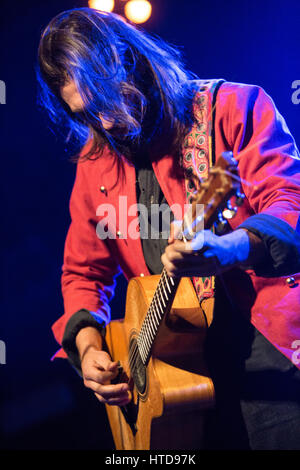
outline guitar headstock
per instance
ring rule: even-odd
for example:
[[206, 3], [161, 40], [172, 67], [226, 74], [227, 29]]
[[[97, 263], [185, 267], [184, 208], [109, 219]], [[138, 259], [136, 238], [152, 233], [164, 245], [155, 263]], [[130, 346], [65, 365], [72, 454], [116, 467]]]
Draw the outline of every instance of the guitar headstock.
[[232, 152], [227, 151], [222, 153], [214, 167], [210, 169], [208, 177], [205, 182], [201, 183], [199, 190], [195, 193], [193, 201], [190, 208], [185, 215], [182, 230], [183, 236], [187, 239], [193, 238], [196, 233], [204, 229], [210, 229], [215, 222], [225, 223], [227, 219], [233, 218], [238, 208], [230, 206], [230, 199], [235, 193], [237, 197], [236, 202], [237, 206], [242, 204], [243, 196], [240, 191], [240, 180], [238, 176], [237, 163], [233, 156]]

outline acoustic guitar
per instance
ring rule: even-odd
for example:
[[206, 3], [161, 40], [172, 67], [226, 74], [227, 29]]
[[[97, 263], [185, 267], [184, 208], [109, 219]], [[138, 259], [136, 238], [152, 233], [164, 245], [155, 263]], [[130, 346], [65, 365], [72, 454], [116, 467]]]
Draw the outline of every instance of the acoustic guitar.
[[[114, 361], [119, 361], [120, 366], [117, 382], [127, 382], [131, 385], [132, 399], [128, 405], [122, 407], [105, 405], [116, 449], [122, 450], [177, 449], [200, 449], [202, 443], [204, 411], [214, 406], [214, 387], [203, 358], [203, 348], [206, 332], [212, 321], [214, 302], [212, 298], [203, 299], [201, 306], [190, 278], [170, 278], [164, 268], [161, 274], [134, 278], [128, 283], [125, 318], [112, 321], [107, 327], [106, 340], [106, 348]], [[235, 211], [229, 204], [230, 199], [239, 189], [239, 179], [237, 175], [237, 165], [230, 152], [224, 152], [220, 157], [217, 164], [212, 168], [206, 181], [202, 184], [185, 216], [182, 231], [183, 240], [190, 238], [201, 228], [211, 228], [220, 218], [220, 214], [228, 212], [233, 216]], [[199, 216], [199, 204], [204, 208]]]

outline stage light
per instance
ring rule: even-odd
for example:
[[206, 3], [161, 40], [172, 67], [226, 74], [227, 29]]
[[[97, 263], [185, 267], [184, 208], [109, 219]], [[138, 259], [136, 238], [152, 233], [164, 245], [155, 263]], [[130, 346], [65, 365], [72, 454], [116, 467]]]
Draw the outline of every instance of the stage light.
[[89, 0], [89, 7], [95, 9], [102, 11], [109, 12], [113, 11], [114, 7], [114, 0]]
[[135, 23], [143, 23], [147, 21], [150, 17], [152, 12], [152, 7], [150, 2], [146, 0], [131, 0], [126, 3], [125, 8], [125, 14], [127, 18], [131, 21]]

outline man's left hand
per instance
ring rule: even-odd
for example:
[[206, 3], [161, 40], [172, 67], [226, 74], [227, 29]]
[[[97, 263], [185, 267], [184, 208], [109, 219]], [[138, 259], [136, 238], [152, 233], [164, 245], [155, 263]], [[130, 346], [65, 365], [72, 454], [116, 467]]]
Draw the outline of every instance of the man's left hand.
[[202, 231], [198, 234], [189, 242], [184, 242], [180, 240], [173, 240], [167, 247], [161, 258], [163, 264], [167, 272], [170, 277], [177, 277], [210, 276], [219, 274], [233, 267], [242, 266], [247, 262], [250, 254], [250, 240], [247, 231], [243, 229], [239, 229], [226, 235], [218, 236], [213, 233], [209, 230]]

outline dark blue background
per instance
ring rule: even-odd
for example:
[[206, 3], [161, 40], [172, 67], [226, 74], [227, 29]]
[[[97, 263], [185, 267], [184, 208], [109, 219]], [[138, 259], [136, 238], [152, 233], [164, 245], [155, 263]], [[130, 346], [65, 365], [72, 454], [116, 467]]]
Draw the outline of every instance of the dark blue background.
[[[50, 326], [64, 312], [60, 290], [60, 276], [64, 240], [69, 223], [68, 202], [74, 178], [74, 165], [69, 162], [70, 155], [59, 135], [50, 131], [47, 119], [37, 108], [36, 101], [35, 61], [40, 32], [52, 17], [63, 10], [88, 5], [83, 1], [52, 0], [48, 2], [28, 1], [2, 1], [0, 24], [0, 79], [5, 81], [7, 89], [7, 105], [0, 105], [1, 199], [1, 289], [0, 340], [5, 341], [7, 349], [7, 365], [0, 365], [0, 449], [107, 449], [113, 446], [104, 411], [92, 394], [82, 386], [81, 380], [65, 361], [50, 362], [50, 358], [57, 348]], [[145, 28], [182, 47], [189, 67], [202, 78], [224, 78], [231, 81], [253, 83], [262, 86], [273, 98], [298, 143], [300, 139], [299, 119], [300, 106], [292, 103], [292, 82], [300, 78], [300, 31], [299, 26], [300, 6], [298, 1], [242, 1], [160, 0], [153, 0], [153, 16]], [[114, 316], [121, 316], [123, 312], [125, 284], [119, 277], [121, 293], [119, 299], [114, 298], [112, 306]]]

